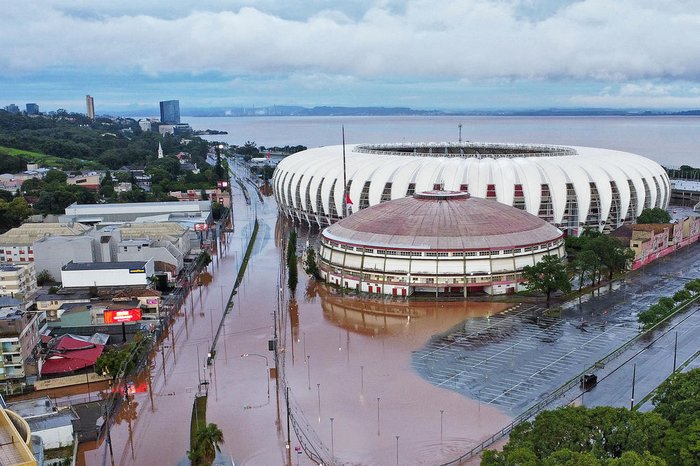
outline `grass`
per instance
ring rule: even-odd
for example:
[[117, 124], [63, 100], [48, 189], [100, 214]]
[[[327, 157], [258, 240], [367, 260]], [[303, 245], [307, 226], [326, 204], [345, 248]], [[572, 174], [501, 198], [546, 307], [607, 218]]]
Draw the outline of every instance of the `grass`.
[[190, 449], [192, 448], [195, 442], [195, 435], [198, 430], [206, 426], [207, 396], [196, 396], [194, 401], [191, 418], [190, 439]]
[[77, 163], [84, 169], [101, 169], [105, 168], [99, 163], [94, 161], [88, 161], [76, 159], [68, 159], [49, 155], [44, 153], [22, 150], [4, 146], [0, 146], [0, 155], [4, 155], [14, 157], [23, 157], [32, 163], [36, 163], [43, 167], [54, 167], [64, 169], [67, 167], [75, 167]]

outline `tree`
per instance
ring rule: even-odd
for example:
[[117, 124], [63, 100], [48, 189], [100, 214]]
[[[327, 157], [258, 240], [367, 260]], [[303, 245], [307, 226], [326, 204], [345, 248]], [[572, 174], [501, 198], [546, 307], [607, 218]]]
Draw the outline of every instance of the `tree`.
[[8, 202], [3, 199], [0, 199], [0, 233], [4, 233], [10, 229], [20, 226], [23, 220], [30, 216], [32, 211], [26, 201], [23, 197], [17, 197]]
[[48, 270], [44, 269], [36, 275], [37, 285], [42, 286], [49, 283], [55, 283], [55, 280]]
[[653, 208], [648, 208], [644, 209], [637, 219], [637, 224], [663, 224], [671, 222], [671, 215], [664, 209], [655, 207]]
[[[210, 423], [205, 426], [198, 429], [195, 435], [195, 444], [192, 451], [188, 452], [188, 456], [192, 462], [193, 466], [202, 465], [210, 465], [213, 461], [217, 451], [221, 451], [219, 444], [224, 443], [223, 434], [216, 424]], [[198, 462], [198, 464], [192, 456], [195, 456]]]
[[590, 278], [592, 287], [595, 283], [595, 277], [601, 265], [600, 260], [593, 250], [586, 249], [579, 252], [571, 263], [572, 271], [578, 275], [579, 280], [579, 291], [580, 291], [586, 278]]
[[297, 258], [296, 253], [296, 245], [297, 235], [295, 230], [291, 230], [289, 236], [287, 247], [287, 255], [288, 277], [288, 286], [291, 292], [293, 297], [298, 283]]
[[601, 235], [592, 239], [587, 247], [594, 251], [598, 256], [601, 262], [605, 267], [608, 273], [608, 279], [611, 281], [615, 273], [625, 270], [630, 266], [631, 262], [634, 258], [634, 253], [631, 249], [626, 247], [616, 238], [605, 235]]
[[570, 291], [570, 282], [564, 265], [558, 257], [554, 255], [547, 255], [542, 258], [542, 260], [533, 266], [525, 266], [522, 273], [523, 277], [526, 281], [527, 290], [539, 292], [546, 294], [547, 306], [549, 306], [551, 294], [557, 291], [562, 291], [566, 292]]
[[304, 271], [310, 276], [316, 279], [320, 279], [321, 275], [316, 261], [316, 256], [315, 251], [313, 247], [309, 246], [306, 252], [306, 257], [304, 263]]

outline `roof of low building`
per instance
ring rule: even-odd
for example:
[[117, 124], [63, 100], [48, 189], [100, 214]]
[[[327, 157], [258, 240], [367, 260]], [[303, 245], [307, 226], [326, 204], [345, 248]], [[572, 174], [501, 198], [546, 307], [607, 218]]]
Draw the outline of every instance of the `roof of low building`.
[[78, 236], [86, 234], [92, 227], [76, 223], [72, 224], [50, 223], [26, 223], [10, 230], [0, 236], [0, 245], [19, 245], [30, 244], [46, 236]]
[[491, 200], [470, 197], [468, 193], [449, 191], [430, 191], [386, 202], [359, 211], [325, 229], [323, 235], [329, 239], [351, 244], [392, 249], [450, 250], [506, 249], [548, 242], [561, 238], [563, 234], [560, 230], [543, 220], [522, 210]]
[[71, 335], [61, 335], [57, 340], [50, 351], [45, 360], [41, 370], [41, 375], [52, 375], [73, 372], [94, 365], [97, 359], [102, 353], [104, 349], [104, 345], [77, 338]]
[[110, 262], [81, 262], [77, 263], [71, 261], [63, 266], [61, 270], [68, 271], [103, 270], [126, 269], [143, 269], [146, 265], [147, 261], [132, 261]]

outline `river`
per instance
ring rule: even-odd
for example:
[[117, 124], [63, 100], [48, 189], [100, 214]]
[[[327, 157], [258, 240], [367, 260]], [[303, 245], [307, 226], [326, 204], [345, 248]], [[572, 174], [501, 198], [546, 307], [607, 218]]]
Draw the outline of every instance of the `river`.
[[197, 130], [212, 129], [227, 131], [226, 135], [205, 136], [209, 140], [215, 140], [242, 146], [247, 141], [253, 141], [259, 146], [303, 145], [309, 147], [341, 144], [344, 125], [346, 143], [437, 142], [450, 141], [457, 142], [460, 134], [458, 124], [462, 125], [461, 132], [463, 141], [560, 144], [597, 147], [627, 151], [646, 156], [665, 166], [676, 167], [684, 164], [700, 166], [700, 154], [698, 150], [698, 135], [700, 131], [700, 117], [686, 116], [564, 117], [455, 116], [370, 116], [290, 117], [186, 117], [181, 119]]

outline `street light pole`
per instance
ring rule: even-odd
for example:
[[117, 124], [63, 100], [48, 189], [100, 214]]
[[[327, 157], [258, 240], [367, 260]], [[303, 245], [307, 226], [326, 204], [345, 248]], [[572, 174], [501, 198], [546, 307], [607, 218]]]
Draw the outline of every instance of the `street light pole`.
[[443, 438], [443, 419], [444, 409], [441, 409], [440, 412], [440, 441], [442, 444]]
[[311, 390], [310, 379], [310, 355], [307, 355], [307, 370], [308, 386], [308, 390]]
[[630, 408], [630, 410], [632, 410], [634, 406], [635, 385], [636, 371], [636, 364], [634, 364], [633, 367], [632, 389]]
[[399, 464], [399, 435], [396, 435], [396, 465], [398, 466]]
[[379, 437], [380, 433], [380, 397], [377, 397], [377, 434]]
[[331, 451], [333, 457], [334, 455], [334, 418], [332, 417], [330, 418], [331, 432]]

